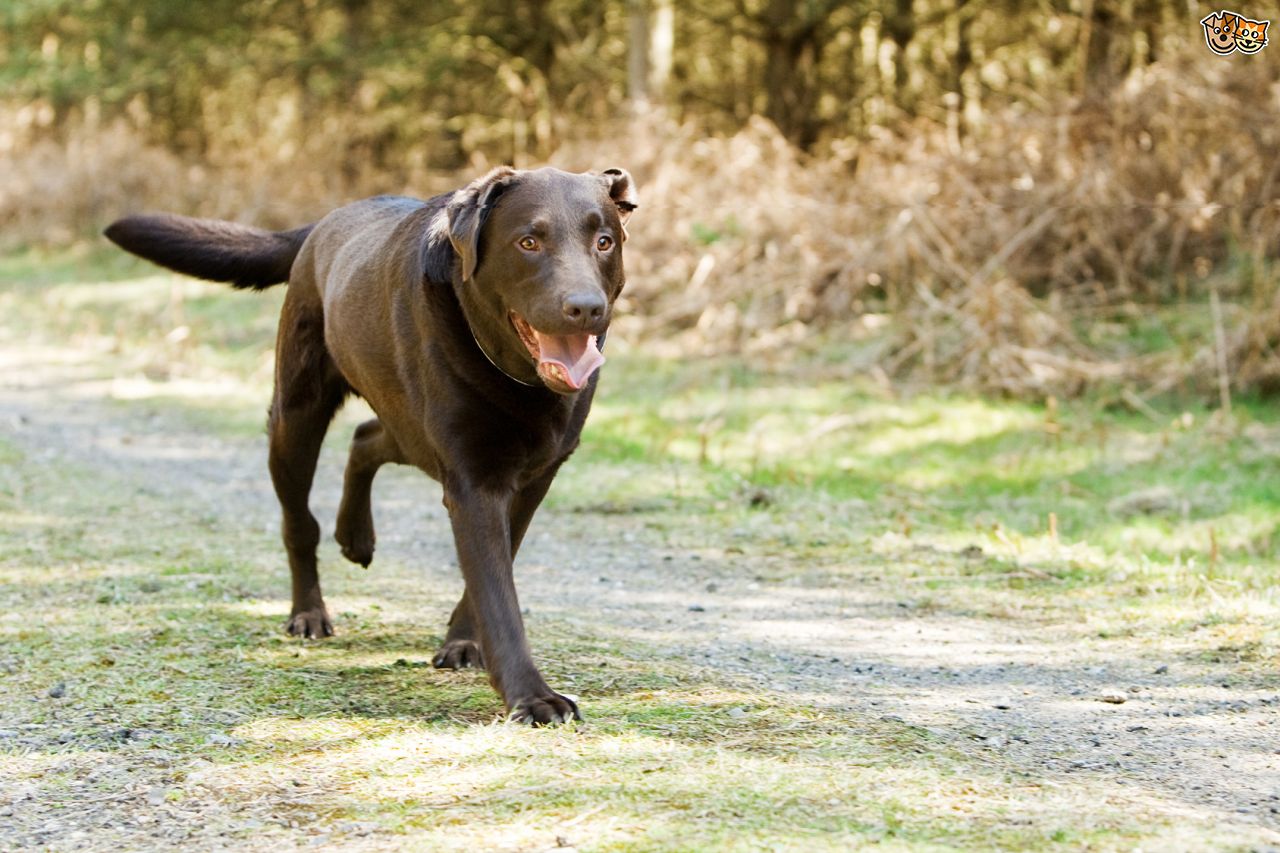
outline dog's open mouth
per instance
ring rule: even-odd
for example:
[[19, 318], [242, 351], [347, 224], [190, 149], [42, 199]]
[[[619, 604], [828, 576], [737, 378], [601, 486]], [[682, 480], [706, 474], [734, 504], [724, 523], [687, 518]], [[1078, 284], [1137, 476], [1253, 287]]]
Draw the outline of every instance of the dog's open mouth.
[[538, 375], [548, 387], [561, 393], [570, 393], [580, 390], [594, 372], [605, 362], [605, 358], [598, 349], [596, 336], [587, 334], [561, 335], [550, 335], [539, 332], [513, 310], [509, 318], [522, 341], [536, 362]]

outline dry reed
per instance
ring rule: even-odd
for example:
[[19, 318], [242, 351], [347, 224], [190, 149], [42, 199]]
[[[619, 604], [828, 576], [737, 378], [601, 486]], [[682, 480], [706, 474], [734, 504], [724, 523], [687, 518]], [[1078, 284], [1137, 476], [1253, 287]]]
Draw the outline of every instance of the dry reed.
[[[1174, 388], [1217, 394], [1225, 367], [1231, 389], [1280, 389], [1280, 291], [1272, 261], [1280, 238], [1280, 93], [1262, 65], [1166, 61], [1131, 75], [1105, 105], [1064, 102], [1034, 115], [1015, 107], [987, 114], [960, 145], [942, 128], [923, 124], [831, 146], [822, 156], [802, 156], [761, 119], [731, 137], [712, 137], [656, 120], [636, 121], [623, 138], [582, 138], [561, 147], [552, 162], [565, 168], [629, 167], [641, 186], [642, 206], [631, 229], [628, 334], [658, 351], [751, 353], [784, 350], [803, 340], [841, 341], [877, 328], [880, 345], [856, 368], [1022, 396], [1077, 394], [1100, 383], [1122, 386], [1128, 399]], [[380, 174], [341, 162], [341, 127], [310, 136], [304, 148], [240, 145], [208, 153], [200, 163], [149, 145], [123, 120], [105, 124], [85, 118], [58, 128], [44, 126], [38, 107], [10, 114], [0, 137], [0, 222], [4, 244], [70, 242], [128, 209], [164, 209], [285, 226], [314, 217], [346, 199], [376, 192], [436, 193], [469, 177], [415, 169]], [[1132, 327], [1165, 312], [1192, 320], [1170, 322], [1167, 346], [1146, 349], [1107, 329]], [[1207, 305], [1211, 285], [1223, 294], [1222, 348], [1216, 348]]]

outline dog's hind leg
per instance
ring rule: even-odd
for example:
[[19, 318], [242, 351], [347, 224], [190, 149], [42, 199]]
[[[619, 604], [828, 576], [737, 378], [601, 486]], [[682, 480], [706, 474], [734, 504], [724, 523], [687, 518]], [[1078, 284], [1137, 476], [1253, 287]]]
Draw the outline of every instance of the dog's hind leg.
[[457, 670], [467, 668], [484, 669], [483, 655], [479, 643], [479, 637], [475, 621], [465, 590], [449, 619], [447, 632], [443, 643], [433, 658], [433, 665], [437, 668]]
[[402, 463], [406, 461], [398, 445], [376, 417], [361, 424], [355, 431], [344, 476], [344, 489], [336, 523], [335, 538], [341, 547], [342, 554], [349, 560], [367, 568], [372, 559], [375, 545], [375, 535], [371, 506], [371, 490], [374, 477], [381, 466], [388, 463]]
[[292, 610], [286, 630], [293, 635], [314, 638], [333, 635], [333, 629], [323, 601], [316, 564], [316, 550], [319, 540], [319, 525], [309, 509], [308, 500], [320, 448], [331, 419], [350, 389], [330, 358], [324, 343], [323, 319], [317, 304], [306, 304], [305, 296], [298, 294], [298, 299], [286, 298], [277, 345], [276, 383], [269, 421], [269, 468], [282, 512], [282, 534], [289, 560], [292, 582]]

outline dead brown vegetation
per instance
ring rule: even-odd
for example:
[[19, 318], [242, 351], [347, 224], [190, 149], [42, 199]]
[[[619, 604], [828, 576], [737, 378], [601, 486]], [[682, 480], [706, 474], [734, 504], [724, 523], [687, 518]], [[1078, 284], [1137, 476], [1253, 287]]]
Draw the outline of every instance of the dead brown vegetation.
[[[659, 223], [646, 231], [636, 297], [652, 327], [678, 336], [686, 346], [743, 349], [806, 339], [819, 327], [834, 337], [861, 334], [880, 313], [893, 320], [877, 365], [887, 371], [1021, 395], [1076, 393], [1099, 382], [1124, 383], [1143, 391], [1217, 389], [1218, 357], [1207, 303], [1211, 287], [1223, 292], [1225, 363], [1234, 389], [1274, 388], [1280, 375], [1280, 293], [1271, 259], [1280, 238], [1280, 102], [1263, 67], [1224, 66], [1190, 61], [1136, 72], [1105, 104], [1066, 103], [1032, 116], [1014, 108], [990, 117], [980, 133], [960, 142], [942, 128], [923, 126], [813, 158], [800, 156], [762, 121], [729, 139], [703, 140], [671, 136], [637, 145]], [[1252, 104], [1253, 115], [1241, 121], [1240, 103]], [[1143, 346], [1142, 334], [1159, 338], [1155, 346]]]
[[[687, 352], [780, 350], [800, 341], [865, 339], [876, 330], [862, 367], [1019, 395], [1072, 394], [1106, 381], [1149, 393], [1176, 388], [1217, 395], [1224, 363], [1230, 389], [1273, 389], [1280, 384], [1280, 292], [1272, 260], [1280, 235], [1280, 95], [1264, 64], [1208, 62], [1196, 54], [1137, 70], [1103, 102], [1064, 99], [1033, 113], [1022, 104], [991, 113], [963, 140], [953, 130], [921, 121], [897, 132], [875, 131], [867, 142], [832, 143], [821, 155], [802, 154], [762, 118], [732, 136], [712, 137], [656, 119], [635, 121], [626, 137], [583, 137], [561, 146], [550, 162], [568, 168], [630, 167], [641, 183], [643, 205], [633, 227], [629, 333]], [[314, 217], [344, 200], [376, 192], [433, 193], [450, 187], [490, 164], [478, 161], [464, 175], [407, 166], [393, 174], [340, 162], [342, 127], [311, 137], [302, 151], [263, 140], [210, 152], [199, 164], [144, 142], [123, 120], [100, 124], [89, 115], [51, 131], [37, 106], [8, 115], [0, 149], [0, 222], [7, 244], [77, 240], [125, 210], [164, 209], [283, 226]], [[1218, 346], [1208, 305], [1212, 288], [1224, 303]]]

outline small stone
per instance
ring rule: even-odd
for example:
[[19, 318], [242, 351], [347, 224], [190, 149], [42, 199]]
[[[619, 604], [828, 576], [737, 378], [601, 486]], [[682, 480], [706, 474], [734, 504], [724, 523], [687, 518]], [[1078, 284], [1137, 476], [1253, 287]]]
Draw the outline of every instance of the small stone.
[[718, 589], [718, 585], [714, 582], [708, 582], [705, 587], [705, 591], [712, 593], [716, 592]]
[[360, 836], [368, 836], [376, 826], [368, 822], [348, 821], [337, 825], [335, 829], [341, 832], [348, 833]]
[[705, 612], [705, 607], [698, 604], [688, 605], [688, 612]]
[[1099, 695], [1097, 700], [1112, 704], [1124, 704], [1127, 700], [1126, 694], [1117, 690], [1104, 690]]
[[222, 746], [231, 746], [239, 742], [236, 739], [221, 733], [212, 733], [206, 739], [207, 745]]
[[1014, 702], [1012, 698], [1004, 697], [993, 701], [993, 707], [1000, 710], [1011, 710], [1014, 706]]
[[747, 711], [741, 707], [735, 707], [728, 710], [727, 714], [730, 718], [737, 719], [743, 718], [747, 716]]
[[47, 694], [49, 698], [57, 699], [62, 698], [66, 695], [66, 686], [65, 682], [59, 682], [48, 689]]
[[146, 797], [148, 804], [152, 806], [158, 806], [163, 804], [165, 800], [165, 789], [161, 786], [153, 786], [148, 791]]
[[1169, 667], [1167, 664], [1163, 664], [1154, 669], [1153, 672], [1154, 674], [1159, 675], [1167, 674], [1169, 671]]

